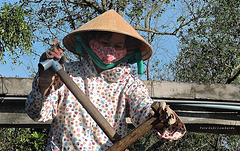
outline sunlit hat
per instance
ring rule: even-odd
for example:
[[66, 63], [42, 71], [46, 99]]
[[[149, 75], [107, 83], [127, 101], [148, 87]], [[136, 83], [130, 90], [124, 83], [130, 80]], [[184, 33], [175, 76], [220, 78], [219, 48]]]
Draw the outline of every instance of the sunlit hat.
[[144, 39], [124, 18], [116, 12], [113, 10], [109, 10], [88, 22], [77, 29], [73, 31], [66, 36], [64, 37], [63, 42], [64, 46], [70, 51], [74, 53], [76, 53], [75, 44], [75, 39], [74, 35], [77, 33], [84, 33], [92, 31], [105, 31], [118, 33], [130, 36], [133, 39], [137, 40], [137, 42], [132, 42], [132, 44], [136, 45], [137, 48], [141, 50], [142, 54], [142, 60], [146, 60], [151, 57], [151, 56], [153, 52], [151, 45], [147, 42]]

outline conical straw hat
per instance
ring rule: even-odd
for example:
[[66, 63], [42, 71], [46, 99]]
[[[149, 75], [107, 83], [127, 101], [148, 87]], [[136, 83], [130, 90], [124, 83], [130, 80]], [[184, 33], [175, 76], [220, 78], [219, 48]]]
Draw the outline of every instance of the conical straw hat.
[[[142, 56], [143, 60], [146, 60], [151, 57], [151, 56], [153, 52], [151, 45], [147, 42], [144, 39], [125, 19], [116, 12], [113, 10], [109, 10], [88, 22], [77, 29], [71, 32], [71, 33], [64, 37], [63, 42], [64, 46], [69, 50], [74, 53], [76, 53], [75, 46], [75, 41], [74, 34], [79, 33], [84, 33], [92, 31], [105, 31], [118, 33], [130, 36], [139, 42], [135, 43], [136, 47], [142, 51]], [[140, 41], [140, 46], [139, 44]]]

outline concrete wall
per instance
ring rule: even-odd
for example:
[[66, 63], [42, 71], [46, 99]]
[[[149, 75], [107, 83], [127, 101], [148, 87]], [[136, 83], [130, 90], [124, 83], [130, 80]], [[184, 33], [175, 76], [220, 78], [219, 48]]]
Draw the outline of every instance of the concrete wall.
[[[213, 84], [211, 85], [207, 84], [185, 83], [172, 82], [162, 81], [144, 81], [149, 90], [150, 95], [154, 100], [171, 101], [179, 102], [184, 101], [194, 101], [203, 103], [203, 104], [210, 101], [215, 102], [222, 102], [228, 104], [233, 103], [238, 104], [234, 106], [240, 107], [240, 86], [228, 84], [229, 85]], [[24, 78], [0, 78], [0, 126], [5, 127], [49, 127], [50, 122], [46, 123], [41, 123], [32, 121], [26, 114], [24, 108], [24, 104], [26, 97], [29, 93], [31, 91], [32, 79]], [[215, 109], [202, 108], [185, 106], [180, 106], [170, 102], [171, 108], [174, 109], [186, 125], [189, 131], [218, 133], [239, 134], [240, 136], [240, 118], [239, 111]]]
[[2, 94], [6, 94], [12, 96], [24, 96], [28, 95], [31, 90], [32, 86], [32, 79], [30, 78], [8, 78], [0, 77], [0, 95]]
[[240, 101], [240, 85], [235, 85], [231, 84], [225, 85], [227, 84], [207, 84], [187, 83], [178, 82], [158, 81], [144, 81], [144, 82], [147, 86], [150, 92], [151, 97], [158, 98], [179, 99], [197, 99], [218, 100]]
[[[151, 97], [156, 98], [180, 99], [199, 99], [216, 100], [239, 101], [240, 101], [240, 85], [226, 84], [207, 84], [185, 83], [175, 82], [159, 81], [143, 81], [148, 88]], [[0, 95], [2, 94], [6, 94], [12, 96], [24, 96], [28, 95], [31, 90], [32, 80], [31, 78], [6, 78], [2, 77], [4, 78], [0, 78]]]

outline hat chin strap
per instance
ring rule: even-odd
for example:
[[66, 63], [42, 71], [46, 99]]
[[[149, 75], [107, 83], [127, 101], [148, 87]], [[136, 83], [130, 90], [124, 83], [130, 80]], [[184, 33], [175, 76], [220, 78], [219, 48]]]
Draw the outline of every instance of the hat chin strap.
[[143, 73], [143, 64], [142, 55], [140, 50], [136, 51], [135, 52], [131, 54], [126, 56], [120, 60], [116, 62], [109, 64], [105, 64], [91, 49], [82, 42], [82, 38], [81, 38], [80, 34], [75, 34], [76, 43], [75, 41], [76, 52], [80, 55], [83, 55], [83, 49], [85, 50], [97, 66], [98, 65], [100, 68], [105, 69], [109, 69], [115, 67], [119, 64], [126, 61], [131, 64], [137, 63], [138, 70], [138, 74], [142, 75]]

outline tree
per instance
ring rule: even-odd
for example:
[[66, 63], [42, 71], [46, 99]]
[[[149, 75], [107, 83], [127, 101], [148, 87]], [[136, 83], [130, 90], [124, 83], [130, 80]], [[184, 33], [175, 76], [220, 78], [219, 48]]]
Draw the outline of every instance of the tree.
[[219, 1], [209, 1], [202, 10], [202, 12], [199, 12], [199, 9], [190, 11], [192, 12], [196, 12], [195, 14], [199, 16], [199, 19], [192, 23], [190, 27], [186, 29], [181, 31], [179, 35], [181, 44], [181, 50], [174, 64], [175, 79], [178, 81], [189, 82], [212, 83], [228, 83], [234, 81], [234, 83], [239, 83], [239, 79], [237, 75], [239, 70], [240, 58], [240, 53], [239, 34], [240, 30], [239, 21], [240, 17], [239, 13], [240, 7], [240, 1], [236, 0], [221, 0]]
[[7, 53], [10, 60], [11, 59], [13, 64], [20, 64], [19, 57], [22, 55], [34, 53], [35, 52], [31, 49], [33, 41], [33, 36], [31, 31], [31, 27], [27, 22], [27, 14], [25, 13], [23, 8], [16, 3], [12, 5], [13, 4], [10, 4], [4, 3], [4, 5], [0, 10], [0, 60], [2, 64], [5, 63], [2, 58], [6, 57]]
[[[237, 0], [218, 0], [220, 1], [209, 0], [192, 10], [190, 6], [199, 1], [193, 1], [187, 4], [191, 13], [200, 19], [194, 21], [188, 28], [185, 28], [179, 32], [180, 44], [180, 52], [173, 64], [174, 77], [176, 81], [204, 83], [230, 83], [228, 82], [239, 83], [239, 79], [238, 75], [239, 71], [239, 54], [240, 56], [239, 47], [239, 21], [240, 17], [239, 13], [240, 7], [240, 2]], [[235, 135], [227, 135], [219, 134], [221, 135], [188, 133], [185, 137], [190, 137], [179, 141], [188, 141], [189, 147], [194, 149], [192, 150], [240, 150], [239, 141], [240, 137]], [[198, 140], [197, 143], [193, 141]]]

